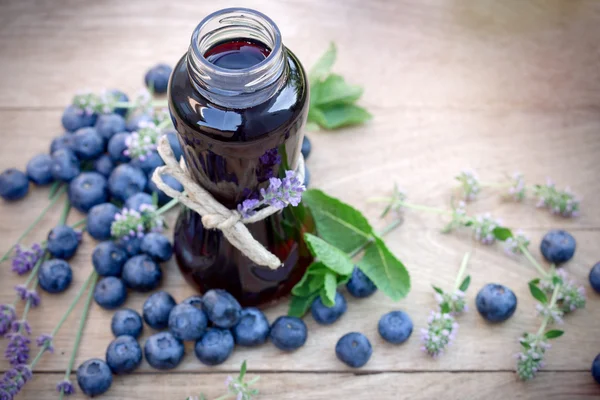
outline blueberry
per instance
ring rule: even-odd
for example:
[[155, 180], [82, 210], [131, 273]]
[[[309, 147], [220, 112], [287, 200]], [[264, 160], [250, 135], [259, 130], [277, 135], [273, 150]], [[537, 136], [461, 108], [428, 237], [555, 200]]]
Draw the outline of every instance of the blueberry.
[[162, 278], [162, 272], [160, 266], [149, 257], [146, 255], [138, 255], [129, 259], [124, 265], [122, 273], [122, 277], [127, 287], [137, 291], [144, 292], [150, 291], [158, 287]]
[[139, 192], [128, 198], [125, 203], [126, 208], [134, 210], [139, 211], [141, 205], [144, 204], [152, 205], [153, 201], [152, 196], [144, 192]]
[[112, 318], [111, 325], [111, 330], [115, 337], [123, 335], [128, 335], [137, 338], [140, 336], [143, 330], [143, 322], [141, 316], [136, 311], [126, 308], [115, 312]]
[[28, 193], [29, 187], [29, 181], [26, 174], [14, 168], [10, 168], [0, 174], [0, 195], [3, 199], [11, 201], [23, 198]]
[[514, 293], [509, 288], [499, 284], [487, 284], [479, 291], [476, 297], [476, 304], [479, 314], [486, 320], [492, 322], [501, 322], [506, 320], [512, 316], [516, 309], [517, 305], [517, 299]]
[[73, 132], [81, 128], [93, 126], [96, 122], [97, 116], [96, 114], [91, 114], [83, 112], [82, 110], [71, 105], [66, 108], [62, 116], [62, 124], [64, 128], [68, 131]]
[[[157, 193], [158, 197], [158, 201], [159, 205], [163, 205], [170, 201], [171, 197], [158, 188], [152, 179], [151, 174], [148, 178], [148, 190], [152, 193]], [[170, 187], [178, 191], [183, 191], [183, 187], [179, 181], [178, 181], [170, 175], [165, 174], [161, 176], [164, 182]]]
[[203, 297], [196, 295], [188, 297], [184, 300], [183, 300], [181, 304], [188, 304], [193, 306], [199, 309], [202, 309], [202, 305], [203, 301], [202, 302], [202, 298]]
[[77, 368], [77, 381], [82, 392], [88, 396], [97, 396], [107, 392], [112, 383], [112, 373], [108, 365], [103, 360], [97, 359], [91, 359], [86, 361]]
[[241, 315], [241, 307], [237, 300], [230, 294], [224, 290], [220, 289], [213, 289], [206, 292], [203, 297], [203, 309], [206, 313], [209, 320], [216, 326], [220, 328], [231, 328], [239, 322]]
[[150, 179], [151, 175], [157, 167], [164, 165], [164, 163], [160, 155], [155, 151], [154, 151], [149, 154], [151, 155], [146, 155], [142, 157], [136, 158], [131, 161], [130, 164], [139, 168], [147, 175], [149, 175]]
[[109, 140], [107, 148], [108, 153], [112, 160], [116, 163], [130, 162], [130, 157], [124, 154], [124, 151], [127, 149], [126, 140], [131, 134], [127, 132], [121, 132], [116, 134]]
[[270, 332], [270, 338], [274, 345], [281, 350], [286, 351], [293, 351], [303, 346], [307, 339], [307, 328], [304, 322], [300, 318], [286, 316], [282, 316], [277, 318], [271, 327]]
[[310, 181], [311, 176], [308, 167], [305, 166], [305, 174], [303, 183], [305, 187], [309, 187]]
[[361, 333], [355, 332], [351, 332], [341, 337], [337, 343], [335, 349], [337, 358], [350, 367], [355, 368], [359, 368], [365, 365], [369, 360], [372, 354], [372, 347], [368, 338]]
[[147, 87], [155, 93], [160, 94], [166, 93], [169, 79], [172, 69], [169, 65], [163, 64], [157, 64], [157, 65], [148, 70], [145, 76], [145, 83]]
[[189, 304], [179, 304], [174, 307], [169, 314], [168, 325], [170, 331], [177, 339], [185, 341], [193, 340], [197, 340], [201, 338], [206, 330], [207, 326], [207, 318], [205, 312]]
[[[116, 89], [113, 89], [109, 91], [115, 98], [118, 102], [125, 102], [123, 103], [129, 102], [129, 98], [128, 97], [125, 93], [121, 91]], [[115, 113], [124, 117], [125, 117], [129, 110], [129, 108], [123, 107], [119, 107], [114, 109], [114, 113]]]
[[129, 257], [132, 257], [141, 254], [141, 247], [142, 239], [138, 237], [124, 237], [116, 243], [125, 250]]
[[51, 154], [60, 149], [66, 148], [74, 152], [74, 134], [68, 133], [61, 136], [54, 138], [51, 143], [50, 150], [50, 154]]
[[143, 191], [146, 185], [147, 181], [146, 175], [144, 174], [142, 170], [129, 164], [122, 164], [115, 168], [108, 180], [109, 190], [114, 197], [119, 200], [124, 201], [135, 194]]
[[236, 343], [242, 346], [256, 346], [265, 343], [269, 335], [270, 329], [269, 323], [263, 312], [256, 308], [247, 308], [242, 310], [241, 319], [232, 329], [232, 333]]
[[227, 360], [232, 353], [234, 348], [234, 340], [231, 332], [227, 329], [213, 328], [209, 328], [201, 339], [197, 340], [194, 348], [196, 356], [203, 364], [212, 366], [220, 364]]
[[173, 250], [172, 246], [167, 237], [161, 234], [157, 233], [147, 233], [143, 238], [141, 244], [141, 251], [149, 256], [153, 259], [159, 262], [164, 262], [169, 260], [173, 254]]
[[144, 123], [148, 123], [153, 122], [153, 120], [152, 116], [145, 114], [136, 114], [138, 115], [134, 115], [127, 120], [126, 125], [126, 130], [130, 132], [136, 131], [140, 129], [140, 128]]
[[375, 285], [359, 268], [355, 266], [350, 279], [347, 283], [346, 287], [348, 291], [353, 297], [360, 298], [364, 298], [369, 296], [373, 294], [377, 289]]
[[316, 322], [323, 325], [329, 325], [335, 322], [346, 312], [347, 308], [346, 300], [342, 294], [338, 292], [336, 292], [334, 305], [331, 307], [326, 306], [322, 301], [321, 296], [317, 297], [313, 302], [311, 308], [311, 313]]
[[600, 384], [600, 354], [598, 354], [593, 361], [591, 371], [593, 377], [596, 382]]
[[304, 157], [305, 161], [309, 156], [311, 152], [311, 148], [312, 148], [310, 139], [305, 135], [303, 138], [303, 140], [301, 148], [301, 152]]
[[182, 150], [181, 145], [177, 134], [175, 131], [171, 131], [164, 134], [166, 135], [172, 150], [175, 158], [179, 161], [183, 153]]
[[86, 228], [89, 234], [94, 238], [98, 240], [108, 240], [111, 236], [111, 226], [114, 219], [119, 210], [113, 203], [103, 203], [95, 206], [90, 209], [88, 215], [87, 226]]
[[95, 128], [98, 134], [104, 139], [106, 144], [116, 133], [125, 131], [126, 126], [125, 119], [120, 115], [116, 113], [111, 114], [104, 114], [99, 116], [95, 125]]
[[124, 264], [127, 260], [127, 253], [121, 248], [111, 241], [105, 241], [98, 244], [95, 248], [92, 255], [92, 263], [97, 273], [101, 276], [115, 276], [117, 277], [121, 275], [122, 269]]
[[51, 259], [53, 260], [48, 260], [42, 263], [39, 270], [38, 275], [39, 284], [42, 289], [49, 293], [60, 293], [66, 290], [70, 286], [72, 279], [72, 271], [70, 266], [66, 261], [59, 259]]
[[148, 297], [143, 306], [143, 320], [151, 327], [158, 330], [167, 328], [169, 325], [169, 316], [171, 312], [176, 305], [175, 301], [171, 295], [164, 291], [158, 291]]
[[70, 227], [65, 225], [58, 225], [49, 232], [47, 242], [47, 251], [55, 257], [68, 260], [74, 255], [79, 245], [81, 237], [80, 234]]
[[576, 246], [575, 238], [569, 233], [563, 230], [551, 230], [546, 234], [542, 240], [540, 248], [542, 254], [547, 261], [556, 264], [560, 264], [570, 260], [574, 254]]
[[139, 367], [142, 361], [142, 350], [136, 339], [132, 336], [124, 335], [125, 336], [120, 336], [113, 340], [109, 345], [106, 352], [106, 360], [107, 364], [113, 373], [118, 374], [127, 374], [132, 372]]
[[101, 279], [97, 284], [94, 291], [94, 299], [99, 306], [108, 310], [113, 310], [123, 305], [127, 297], [127, 291], [125, 285], [121, 279], [113, 276], [109, 276]]
[[115, 167], [116, 166], [108, 154], [104, 154], [97, 158], [94, 162], [93, 167], [95, 171], [99, 173], [106, 178], [108, 178], [112, 172]]
[[31, 159], [28, 163], [26, 167], [26, 172], [29, 180], [38, 185], [45, 185], [51, 183], [54, 179], [51, 168], [52, 164], [52, 159], [50, 155], [46, 154], [38, 154]]
[[589, 282], [595, 292], [600, 293], [600, 262], [599, 262], [594, 265], [590, 271], [589, 276]]
[[390, 343], [397, 344], [403, 343], [411, 336], [413, 329], [413, 323], [410, 317], [407, 313], [400, 311], [392, 311], [382, 316], [379, 321], [378, 328], [379, 333], [383, 339]]
[[144, 352], [146, 359], [151, 366], [156, 369], [163, 370], [173, 369], [180, 363], [184, 356], [184, 347], [182, 342], [177, 339], [169, 332], [160, 332], [149, 337], [145, 343], [144, 348]]
[[80, 174], [80, 163], [74, 152], [72, 150], [65, 148], [61, 148], [52, 153], [52, 164], [51, 168], [54, 179], [62, 181], [69, 182]]
[[69, 198], [73, 207], [82, 212], [86, 213], [93, 207], [102, 203], [105, 203], [108, 199], [108, 188], [107, 179], [102, 175], [96, 172], [83, 172], [70, 182], [68, 193]]
[[82, 128], [76, 131], [74, 135], [74, 149], [75, 153], [80, 160], [92, 160], [100, 156], [104, 152], [105, 146], [104, 140], [94, 128], [86, 127], [88, 128]]

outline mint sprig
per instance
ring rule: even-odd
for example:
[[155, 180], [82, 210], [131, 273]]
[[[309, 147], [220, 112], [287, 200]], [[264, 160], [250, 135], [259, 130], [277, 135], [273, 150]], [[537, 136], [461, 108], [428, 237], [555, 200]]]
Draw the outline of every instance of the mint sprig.
[[363, 90], [360, 86], [348, 84], [342, 76], [330, 72], [337, 57], [337, 51], [335, 44], [331, 43], [328, 49], [319, 59], [309, 72], [310, 96], [310, 105], [308, 117], [308, 125], [316, 125], [325, 129], [334, 129], [363, 123], [371, 119], [372, 115], [365, 109], [355, 104], [362, 95]]
[[398, 300], [406, 296], [410, 288], [410, 277], [402, 262], [395, 257], [376, 233], [363, 215], [359, 211], [335, 198], [328, 196], [321, 191], [313, 189], [304, 193], [303, 200], [311, 212], [316, 224], [318, 236], [306, 233], [305, 240], [316, 261], [311, 264], [302, 279], [293, 289], [288, 314], [299, 317], [304, 315], [316, 297], [320, 295], [324, 305], [334, 306], [337, 286], [344, 284], [350, 279], [355, 265], [353, 258], [364, 251], [364, 255], [357, 265], [360, 270], [367, 275], [380, 290], [393, 300]]

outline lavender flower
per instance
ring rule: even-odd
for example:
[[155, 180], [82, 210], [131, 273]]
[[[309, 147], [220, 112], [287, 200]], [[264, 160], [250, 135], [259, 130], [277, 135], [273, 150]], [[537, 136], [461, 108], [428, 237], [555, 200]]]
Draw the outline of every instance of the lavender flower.
[[36, 290], [28, 290], [26, 286], [22, 285], [18, 285], [14, 288], [19, 298], [24, 301], [30, 301], [31, 307], [36, 307], [40, 305], [41, 300]]
[[506, 253], [510, 255], [522, 254], [521, 248], [523, 247], [527, 248], [530, 244], [530, 240], [528, 236], [526, 236], [522, 230], [517, 230], [513, 237], [508, 238], [504, 243], [504, 248]]
[[52, 353], [54, 352], [53, 341], [53, 336], [48, 334], [42, 334], [36, 339], [36, 343], [38, 347], [45, 347], [45, 351]]
[[551, 346], [545, 338], [541, 336], [525, 333], [524, 336], [519, 339], [519, 341], [523, 348], [523, 352], [517, 354], [517, 373], [520, 379], [527, 380], [534, 378], [538, 371], [544, 366], [543, 359], [545, 353]]
[[13, 271], [20, 275], [23, 275], [31, 271], [34, 267], [39, 259], [43, 256], [44, 250], [39, 244], [35, 244], [30, 248], [21, 247], [18, 243], [15, 247], [15, 255], [12, 261], [12, 271]]
[[449, 310], [448, 313], [452, 315], [456, 315], [468, 311], [468, 307], [465, 300], [465, 293], [460, 290], [456, 290], [452, 293], [448, 293], [444, 292], [440, 294], [436, 292], [434, 296], [439, 306], [440, 310]]
[[247, 199], [237, 206], [238, 211], [242, 216], [242, 218], [248, 218], [252, 216], [256, 213], [256, 210], [261, 202], [259, 200], [255, 199]]
[[0, 381], [0, 400], [11, 400], [21, 391], [24, 386], [32, 377], [32, 373], [28, 365], [18, 365], [5, 373]]
[[476, 175], [473, 171], [463, 170], [456, 178], [461, 184], [464, 193], [464, 197], [465, 201], [471, 201], [475, 200], [477, 195], [481, 189], [480, 184]]
[[586, 303], [586, 297], [585, 288], [574, 281], [564, 269], [560, 269], [540, 280], [540, 288], [549, 293], [553, 292], [557, 283], [560, 285], [557, 296], [557, 308], [564, 313], [568, 313], [585, 307]]
[[123, 152], [123, 154], [134, 159], [137, 158], [141, 161], [143, 161], [153, 153], [157, 148], [158, 139], [161, 135], [160, 129], [153, 122], [141, 122], [139, 132], [132, 132], [125, 140], [125, 144], [127, 147]]
[[163, 218], [157, 211], [155, 205], [143, 204], [138, 211], [132, 209], [124, 208], [116, 215], [111, 227], [111, 234], [114, 239], [119, 239], [128, 240], [131, 238], [142, 238], [146, 233], [153, 232], [161, 232], [165, 226]]
[[5, 336], [11, 329], [12, 325], [16, 318], [15, 308], [11, 305], [2, 304], [4, 305], [0, 305], [0, 337]]
[[5, 351], [5, 358], [9, 361], [11, 365], [16, 366], [23, 364], [26, 364], [29, 359], [29, 349], [30, 339], [26, 335], [22, 334], [20, 330], [17, 330], [16, 332], [8, 334], [9, 342]]
[[510, 186], [508, 190], [508, 194], [516, 201], [521, 201], [525, 199], [526, 195], [526, 187], [523, 173], [515, 172], [512, 177]]
[[575, 217], [579, 215], [580, 211], [580, 200], [568, 187], [561, 191], [557, 190], [554, 183], [549, 178], [546, 185], [536, 185], [534, 191], [539, 200], [537, 206], [548, 208], [552, 214], [560, 215], [564, 217]]
[[483, 244], [488, 245], [494, 244], [495, 240], [494, 229], [502, 225], [500, 220], [493, 219], [490, 213], [485, 213], [485, 214], [477, 216], [473, 221], [472, 227], [474, 231], [475, 238]]
[[443, 353], [445, 348], [451, 344], [456, 335], [458, 329], [458, 325], [453, 316], [447, 313], [443, 313], [432, 311], [428, 321], [428, 328], [421, 330], [422, 337], [421, 338], [423, 345], [421, 349], [433, 357], [437, 357]]
[[12, 324], [11, 328], [13, 332], [17, 332], [24, 331], [29, 335], [31, 334], [31, 328], [28, 322], [24, 320], [17, 320], [12, 322]]
[[57, 392], [61, 393], [61, 392], [68, 396], [74, 394], [75, 390], [73, 384], [68, 380], [62, 380], [57, 384], [56, 388]]

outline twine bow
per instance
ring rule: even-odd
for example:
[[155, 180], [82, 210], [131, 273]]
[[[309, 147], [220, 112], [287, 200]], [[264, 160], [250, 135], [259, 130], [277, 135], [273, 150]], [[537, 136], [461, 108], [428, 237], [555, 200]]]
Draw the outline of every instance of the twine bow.
[[[152, 178], [157, 187], [169, 196], [177, 200], [202, 216], [202, 223], [205, 228], [221, 230], [230, 243], [256, 264], [274, 269], [279, 268], [282, 264], [281, 260], [269, 251], [252, 236], [245, 225], [262, 220], [281, 210], [269, 205], [259, 210], [252, 216], [245, 218], [236, 210], [231, 210], [220, 203], [205, 189], [190, 178], [183, 157], [178, 164], [165, 134], [158, 141], [158, 152], [166, 164], [155, 169]], [[161, 176], [164, 174], [170, 175], [182, 184], [184, 191], [181, 192], [172, 188], [164, 182]], [[303, 183], [305, 174], [304, 159], [301, 155], [298, 160], [298, 165], [296, 171], [298, 179]]]

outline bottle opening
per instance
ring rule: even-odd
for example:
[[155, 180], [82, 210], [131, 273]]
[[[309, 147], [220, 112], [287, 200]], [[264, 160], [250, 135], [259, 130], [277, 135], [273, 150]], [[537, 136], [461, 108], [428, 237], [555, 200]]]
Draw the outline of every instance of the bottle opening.
[[218, 44], [209, 49], [204, 55], [208, 62], [222, 68], [236, 70], [250, 68], [258, 64], [267, 58], [272, 50], [262, 43], [251, 39], [235, 39], [230, 41]]

